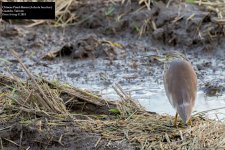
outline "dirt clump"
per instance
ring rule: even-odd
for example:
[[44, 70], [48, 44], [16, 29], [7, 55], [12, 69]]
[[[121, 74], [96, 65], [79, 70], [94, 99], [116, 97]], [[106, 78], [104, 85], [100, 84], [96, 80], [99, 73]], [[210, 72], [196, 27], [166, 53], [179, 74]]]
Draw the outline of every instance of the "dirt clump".
[[29, 148], [36, 149], [47, 149], [51, 150], [70, 149], [76, 149], [80, 150], [87, 149], [101, 149], [99, 150], [108, 149], [124, 149], [129, 150], [134, 149], [125, 142], [108, 142], [105, 140], [101, 140], [101, 142], [97, 143], [101, 136], [99, 134], [88, 132], [82, 131], [77, 125], [67, 122], [61, 123], [61, 125], [56, 123], [51, 125], [46, 118], [44, 119], [37, 119], [35, 124], [31, 124], [27, 125], [18, 123], [12, 124], [10, 128], [0, 133], [2, 141], [2, 146], [6, 149], [15, 149], [16, 147], [19, 149], [25, 149]]
[[137, 2], [132, 2], [124, 6], [117, 3], [112, 4], [95, 2], [85, 5], [79, 4], [83, 6], [81, 7], [77, 6], [76, 12], [80, 19], [79, 26], [83, 28], [93, 29], [103, 33], [103, 34], [112, 36], [121, 35], [129, 33], [144, 36], [148, 36], [157, 42], [177, 47], [185, 47], [194, 48], [199, 46], [203, 46], [202, 50], [211, 50], [221, 41], [217, 39], [220, 39], [224, 34], [224, 26], [214, 20], [216, 14], [196, 5], [177, 1], [171, 2], [168, 7], [168, 2], [156, 1], [151, 3], [151, 10], [144, 8], [140, 9], [140, 6], [138, 6]]

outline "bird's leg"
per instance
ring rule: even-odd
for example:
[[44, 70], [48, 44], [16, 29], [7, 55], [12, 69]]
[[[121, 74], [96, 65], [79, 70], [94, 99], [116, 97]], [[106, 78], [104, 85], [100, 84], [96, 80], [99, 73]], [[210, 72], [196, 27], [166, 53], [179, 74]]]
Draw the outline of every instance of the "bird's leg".
[[177, 122], [178, 114], [177, 111], [175, 116], [174, 123], [174, 127], [177, 127]]
[[191, 118], [189, 119], [187, 124], [191, 126], [192, 126], [192, 119]]

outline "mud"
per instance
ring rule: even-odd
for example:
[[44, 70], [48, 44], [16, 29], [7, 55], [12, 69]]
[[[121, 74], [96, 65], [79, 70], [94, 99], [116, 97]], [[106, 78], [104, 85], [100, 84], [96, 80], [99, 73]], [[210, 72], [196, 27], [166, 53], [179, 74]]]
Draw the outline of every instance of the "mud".
[[77, 127], [73, 124], [65, 122], [58, 126], [56, 121], [55, 125], [47, 125], [50, 120], [44, 119], [37, 119], [34, 124], [25, 125], [17, 123], [13, 123], [9, 128], [2, 131], [1, 132], [2, 145], [5, 147], [3, 148], [8, 150], [15, 149], [25, 149], [29, 148], [34, 149], [47, 149], [51, 150], [72, 149], [97, 149], [101, 150], [108, 149], [122, 149], [120, 150], [126, 149], [130, 150], [135, 149], [127, 143], [122, 141], [118, 142], [114, 141], [101, 140], [99, 143], [97, 143], [101, 136], [94, 133], [90, 133], [83, 131]]
[[[165, 4], [161, 2], [156, 2], [151, 5], [151, 11], [141, 7], [135, 2], [129, 3], [125, 5], [118, 3], [113, 4], [107, 1], [95, 0], [93, 1], [85, 1], [76, 3], [72, 9], [79, 19], [76, 25], [70, 26], [63, 28], [56, 28], [44, 25], [28, 28], [24, 25], [12, 25], [5, 23], [1, 24], [0, 35], [0, 71], [10, 76], [14, 72], [18, 77], [27, 78], [25, 73], [18, 64], [17, 60], [9, 53], [8, 49], [13, 49], [18, 52], [26, 65], [32, 72], [52, 80], [59, 80], [70, 84], [77, 87], [94, 91], [108, 99], [119, 100], [118, 96], [112, 88], [115, 83], [119, 83], [124, 90], [131, 94], [133, 98], [138, 100], [147, 110], [163, 114], [165, 113], [173, 115], [175, 113], [173, 109], [170, 105], [165, 95], [162, 80], [163, 64], [150, 59], [146, 56], [153, 55], [157, 55], [169, 50], [176, 50], [185, 53], [196, 71], [198, 78], [198, 101], [196, 105], [195, 112], [216, 108], [225, 105], [224, 87], [225, 83], [225, 57], [224, 52], [225, 48], [224, 27], [213, 19], [217, 15], [198, 6], [181, 2], [175, 1], [167, 8]], [[72, 125], [68, 125], [53, 127], [46, 126], [44, 129], [39, 130], [35, 127], [12, 123], [11, 127], [1, 132], [1, 138], [9, 139], [21, 145], [25, 149], [29, 146], [38, 149], [57, 149], [67, 148], [70, 149], [96, 149], [95, 145], [100, 135], [81, 131]], [[122, 142], [109, 142], [105, 140], [101, 143], [97, 149], [116, 149], [133, 149], [129, 144]], [[19, 148], [10, 142], [3, 140], [4, 149]], [[218, 111], [221, 119], [225, 118], [222, 111]], [[99, 41], [110, 41], [111, 43], [102, 43]], [[214, 113], [208, 116], [215, 118]], [[63, 136], [62, 141], [59, 142], [60, 136]], [[45, 55], [51, 53], [50, 57]], [[5, 124], [0, 127], [4, 128]], [[52, 138], [55, 140], [48, 140]]]

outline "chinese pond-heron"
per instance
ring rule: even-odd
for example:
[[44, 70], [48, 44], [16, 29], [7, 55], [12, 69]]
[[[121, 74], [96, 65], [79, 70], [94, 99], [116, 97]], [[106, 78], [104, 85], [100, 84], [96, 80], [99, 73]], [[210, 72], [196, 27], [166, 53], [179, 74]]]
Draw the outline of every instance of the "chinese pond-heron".
[[167, 96], [171, 105], [176, 109], [176, 113], [174, 122], [174, 126], [178, 125], [177, 124], [177, 121], [178, 113], [181, 118], [185, 124], [189, 122], [189, 120], [191, 124], [191, 116], [196, 99], [197, 87], [197, 77], [195, 72], [191, 64], [185, 56], [181, 53], [175, 51], [165, 52], [164, 65], [164, 85], [166, 93]]

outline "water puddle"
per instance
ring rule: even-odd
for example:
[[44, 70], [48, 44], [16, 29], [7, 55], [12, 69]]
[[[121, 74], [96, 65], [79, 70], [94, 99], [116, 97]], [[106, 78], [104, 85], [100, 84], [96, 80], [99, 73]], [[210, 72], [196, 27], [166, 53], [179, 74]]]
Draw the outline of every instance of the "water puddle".
[[[206, 115], [207, 117], [220, 120], [225, 118], [225, 97], [224, 95], [216, 97], [217, 96], [210, 97], [206, 97], [204, 93], [202, 91], [198, 91], [197, 93], [197, 97], [196, 102], [194, 109], [193, 114], [196, 114], [202, 112], [207, 112]], [[139, 99], [139, 102], [147, 109], [145, 110], [156, 112], [160, 114], [164, 114], [175, 115], [176, 112], [170, 104], [166, 96], [166, 94], [164, 90], [160, 89], [155, 93], [150, 95], [149, 96], [148, 100], [147, 97], [142, 99]], [[217, 108], [221, 108], [224, 107], [223, 109], [219, 109]]]

